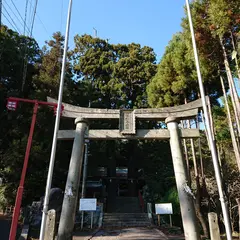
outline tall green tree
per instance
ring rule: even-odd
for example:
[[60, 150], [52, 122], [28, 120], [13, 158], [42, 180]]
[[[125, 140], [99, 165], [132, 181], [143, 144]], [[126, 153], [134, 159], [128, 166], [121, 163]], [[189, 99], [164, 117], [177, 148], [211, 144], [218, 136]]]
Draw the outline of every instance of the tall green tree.
[[[157, 73], [148, 86], [148, 96], [149, 104], [153, 107], [171, 106], [175, 105], [184, 104], [185, 100], [190, 101], [199, 98], [199, 93], [196, 70], [194, 60], [194, 56], [192, 46], [192, 41], [187, 18], [184, 18], [182, 22], [183, 31], [172, 38], [167, 47], [164, 55], [159, 64]], [[223, 57], [221, 44], [216, 36], [212, 34], [211, 28], [209, 26], [207, 8], [209, 1], [194, 1], [191, 6], [192, 14], [200, 61], [205, 90], [207, 94], [211, 97], [215, 104], [217, 99], [222, 95], [221, 85], [219, 79], [219, 69], [222, 69], [224, 56]], [[196, 164], [195, 154], [193, 153], [194, 170], [196, 178], [193, 185], [196, 191], [196, 198], [197, 200], [195, 205], [197, 214], [202, 226], [205, 235], [208, 236], [206, 221], [201, 204], [203, 197], [198, 174], [198, 164]], [[192, 143], [192, 149], [194, 149], [194, 145]]]
[[75, 42], [76, 46], [74, 52], [74, 65], [75, 73], [80, 81], [84, 81], [89, 84], [89, 89], [92, 89], [91, 94], [89, 97], [93, 105], [111, 108], [117, 108], [122, 107], [126, 108], [139, 107], [147, 107], [146, 93], [145, 89], [148, 82], [155, 73], [155, 55], [152, 49], [146, 46], [142, 47], [138, 44], [131, 43], [133, 44], [124, 45], [120, 44], [116, 45], [112, 44], [105, 40], [97, 38], [93, 38], [87, 34], [83, 36], [75, 36]]
[[[25, 40], [24, 36], [20, 36], [16, 33], [8, 30], [4, 40], [5, 48], [3, 49], [1, 61], [6, 64], [1, 73], [1, 83], [3, 83], [1, 90], [3, 100], [1, 103], [1, 108], [0, 123], [1, 127], [0, 142], [0, 166], [1, 168], [0, 175], [3, 179], [4, 183], [1, 193], [7, 201], [7, 204], [14, 204], [17, 189], [21, 175], [29, 130], [32, 117], [33, 105], [25, 103], [19, 103], [16, 112], [6, 111], [6, 95], [23, 97], [21, 93], [22, 78], [16, 76], [17, 72], [22, 73], [22, 68], [24, 57], [25, 47], [31, 47], [27, 50], [29, 63], [24, 90], [24, 98], [35, 99], [46, 101], [47, 96], [57, 97], [58, 84], [59, 80], [61, 64], [61, 55], [63, 38], [59, 33], [53, 34], [53, 40], [48, 41], [48, 47], [44, 47], [43, 52], [38, 48], [34, 39], [30, 39], [35, 44], [29, 44], [29, 39]], [[30, 203], [34, 200], [38, 200], [43, 195], [46, 181], [48, 162], [49, 162], [52, 142], [52, 137], [54, 126], [54, 115], [53, 108], [46, 107], [39, 107], [37, 117], [28, 167], [25, 184], [23, 203], [24, 205]], [[58, 186], [64, 188], [65, 181], [63, 180], [66, 175], [66, 171], [68, 163], [65, 159], [68, 159], [70, 143], [65, 143], [65, 148], [61, 148], [61, 142], [58, 145], [58, 152], [56, 158], [56, 162], [58, 166], [55, 171], [53, 182], [53, 186]], [[74, 83], [71, 79], [71, 72], [69, 63], [68, 62], [67, 69], [64, 99], [68, 99]], [[73, 123], [62, 120], [61, 124], [71, 128]], [[19, 39], [22, 39], [23, 53], [19, 52], [21, 44]], [[24, 41], [28, 43], [24, 46]], [[3, 30], [1, 33], [6, 34]]]
[[165, 53], [159, 64], [157, 73], [154, 77], [149, 84], [147, 89], [148, 95], [148, 100], [149, 104], [153, 107], [160, 107], [178, 105], [184, 103], [184, 99], [190, 97], [196, 98], [193, 89], [196, 93], [196, 87], [195, 80], [191, 77], [192, 67], [192, 61], [187, 58], [187, 47], [184, 41], [184, 35], [180, 33], [173, 37], [166, 49]]
[[[62, 65], [64, 38], [59, 31], [53, 34], [52, 40], [46, 41], [46, 45], [44, 46], [42, 50], [41, 63], [37, 64], [38, 71], [38, 75], [34, 77], [34, 81], [36, 93], [40, 93], [39, 94], [38, 98], [45, 100], [47, 96], [58, 98], [58, 93], [60, 81]], [[69, 98], [71, 94], [71, 91], [75, 82], [72, 79], [72, 66], [70, 62], [70, 52], [67, 56], [67, 60], [66, 67], [64, 83], [64, 97], [63, 95], [64, 100]]]
[[235, 53], [235, 67], [234, 65], [234, 61], [231, 61], [232, 55], [234, 48], [234, 41], [233, 37], [234, 37], [233, 31], [236, 31], [240, 26], [239, 24], [236, 24], [235, 18], [233, 13], [237, 6], [232, 1], [218, 0], [214, 0], [210, 2], [208, 9], [208, 17], [211, 24], [212, 35], [218, 38], [222, 49], [224, 68], [223, 70], [225, 71], [228, 80], [228, 84], [230, 89], [230, 94], [234, 109], [235, 115], [235, 120], [237, 125], [238, 131], [238, 136], [240, 133], [240, 124], [239, 120], [240, 114], [240, 104], [238, 95], [236, 87], [233, 76], [234, 71], [234, 67], [238, 70], [237, 53]]

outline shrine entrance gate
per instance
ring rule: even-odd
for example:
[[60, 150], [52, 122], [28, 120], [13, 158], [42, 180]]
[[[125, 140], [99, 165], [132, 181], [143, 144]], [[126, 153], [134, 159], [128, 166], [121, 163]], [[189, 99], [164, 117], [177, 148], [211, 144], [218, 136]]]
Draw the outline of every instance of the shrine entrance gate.
[[[197, 220], [192, 197], [187, 190], [188, 188], [186, 164], [183, 155], [181, 140], [183, 138], [199, 138], [200, 134], [198, 129], [179, 129], [178, 125], [180, 120], [188, 120], [196, 118], [200, 108], [202, 108], [201, 99], [183, 105], [156, 109], [115, 110], [111, 109], [103, 109], [85, 108], [74, 106], [69, 104], [63, 103], [64, 109], [62, 113], [62, 117], [75, 118], [76, 130], [59, 130], [58, 137], [59, 140], [74, 140], [73, 145], [65, 191], [62, 210], [59, 227], [58, 236], [58, 240], [66, 240], [71, 239], [72, 233], [74, 226], [75, 218], [81, 174], [81, 170], [83, 161], [84, 143], [85, 139], [97, 140], [132, 139], [170, 139], [170, 144], [174, 170], [180, 205], [182, 219], [185, 237], [186, 240], [200, 240]], [[89, 121], [98, 119], [119, 119], [119, 129], [99, 130], [89, 129]], [[149, 120], [164, 121], [167, 125], [167, 129], [136, 129], [136, 120]], [[54, 99], [48, 98], [48, 102], [58, 102]]]

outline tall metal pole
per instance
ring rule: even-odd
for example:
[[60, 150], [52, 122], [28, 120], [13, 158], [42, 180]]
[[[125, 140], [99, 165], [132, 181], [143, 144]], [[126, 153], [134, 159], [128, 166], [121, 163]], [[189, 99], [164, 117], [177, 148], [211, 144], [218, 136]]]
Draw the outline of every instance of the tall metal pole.
[[60, 85], [59, 89], [58, 102], [56, 116], [54, 132], [52, 146], [51, 155], [48, 174], [47, 179], [46, 189], [43, 208], [42, 220], [40, 234], [40, 240], [44, 240], [44, 235], [47, 217], [47, 215], [49, 200], [50, 193], [52, 181], [53, 172], [55, 159], [57, 142], [57, 136], [59, 128], [60, 119], [61, 113], [62, 100], [64, 81], [65, 76], [65, 72], [67, 53], [70, 25], [71, 16], [72, 4], [72, 0], [69, 0], [69, 4], [67, 20], [65, 39], [64, 50], [62, 67], [61, 74]]
[[25, 156], [24, 161], [23, 170], [22, 168], [21, 178], [17, 192], [15, 203], [15, 205], [12, 219], [10, 233], [9, 240], [15, 240], [16, 236], [17, 229], [19, 216], [20, 215], [20, 211], [22, 199], [24, 187], [24, 185], [27, 169], [30, 152], [32, 143], [33, 136], [36, 120], [37, 113], [38, 109], [38, 103], [36, 100], [34, 107], [31, 125], [28, 139]]
[[2, 21], [2, 0], [0, 0], [0, 27], [1, 29]]
[[93, 28], [94, 32], [94, 38], [97, 38], [97, 29], [95, 28]]
[[191, 33], [193, 47], [194, 53], [195, 61], [197, 72], [199, 86], [201, 98], [202, 100], [203, 110], [205, 118], [205, 122], [207, 133], [209, 139], [209, 143], [213, 162], [218, 189], [223, 215], [225, 227], [227, 238], [228, 240], [232, 240], [231, 226], [228, 211], [227, 205], [225, 201], [222, 184], [221, 174], [219, 166], [218, 157], [216, 147], [210, 126], [210, 119], [208, 113], [207, 105], [206, 101], [205, 92], [202, 79], [198, 54], [195, 37], [190, 7], [189, 2], [189, 0], [186, 0], [186, 4], [187, 8], [189, 24]]

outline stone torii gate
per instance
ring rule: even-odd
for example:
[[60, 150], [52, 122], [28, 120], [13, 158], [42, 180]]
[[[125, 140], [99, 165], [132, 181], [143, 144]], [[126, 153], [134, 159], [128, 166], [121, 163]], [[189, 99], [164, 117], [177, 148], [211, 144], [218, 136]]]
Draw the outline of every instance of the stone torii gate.
[[[68, 240], [72, 238], [72, 233], [74, 226], [80, 181], [82, 164], [83, 163], [84, 139], [100, 140], [103, 139], [107, 140], [122, 139], [170, 139], [170, 143], [176, 182], [180, 204], [181, 213], [185, 237], [186, 240], [200, 240], [197, 220], [192, 197], [188, 192], [186, 163], [183, 156], [181, 138], [196, 138], [200, 137], [198, 129], [179, 129], [178, 124], [180, 120], [188, 119], [192, 119], [196, 117], [201, 106], [202, 108], [201, 99], [183, 105], [156, 109], [115, 110], [111, 109], [99, 109], [78, 107], [69, 104], [63, 103], [64, 109], [62, 113], [62, 117], [75, 118], [76, 130], [59, 130], [58, 137], [59, 140], [74, 140], [65, 191], [63, 204], [58, 233], [58, 240]], [[89, 121], [99, 119], [119, 119], [119, 129], [113, 130], [100, 130], [88, 129]], [[164, 121], [167, 125], [167, 129], [136, 129], [136, 120], [151, 120]], [[48, 102], [58, 102], [54, 99], [48, 98]]]

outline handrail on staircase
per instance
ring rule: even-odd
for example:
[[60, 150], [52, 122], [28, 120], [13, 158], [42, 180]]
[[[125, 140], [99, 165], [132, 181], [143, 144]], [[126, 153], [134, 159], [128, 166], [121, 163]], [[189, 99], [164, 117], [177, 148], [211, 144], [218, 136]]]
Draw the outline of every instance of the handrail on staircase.
[[140, 206], [142, 210], [143, 213], [144, 211], [144, 200], [142, 196], [140, 189], [138, 192], [138, 195]]

